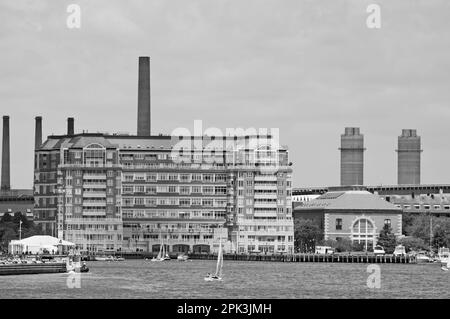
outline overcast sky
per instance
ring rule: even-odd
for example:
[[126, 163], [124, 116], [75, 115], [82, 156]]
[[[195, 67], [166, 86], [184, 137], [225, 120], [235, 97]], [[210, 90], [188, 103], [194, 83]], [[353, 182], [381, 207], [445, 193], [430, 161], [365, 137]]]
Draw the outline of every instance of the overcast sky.
[[[403, 128], [415, 128], [422, 137], [422, 183], [450, 183], [450, 1], [416, 0], [388, 1], [236, 0], [80, 1], [0, 0], [0, 114], [10, 116], [11, 136], [11, 182], [13, 188], [31, 188], [33, 175], [34, 117], [43, 116], [43, 136], [66, 133], [66, 117], [75, 116], [75, 131], [136, 132], [138, 55], [151, 56], [152, 132], [169, 134], [177, 127], [193, 128], [194, 120], [203, 120], [203, 127], [234, 128], [280, 128], [281, 143], [289, 147], [294, 170], [293, 178], [295, 187], [339, 185], [339, 138], [346, 126], [357, 126], [365, 136], [365, 184], [395, 184], [397, 180], [396, 140]], [[381, 5], [381, 29], [370, 29], [366, 27], [367, 7], [371, 2]], [[77, 3], [81, 9], [81, 29], [70, 29], [66, 27], [67, 5]]]

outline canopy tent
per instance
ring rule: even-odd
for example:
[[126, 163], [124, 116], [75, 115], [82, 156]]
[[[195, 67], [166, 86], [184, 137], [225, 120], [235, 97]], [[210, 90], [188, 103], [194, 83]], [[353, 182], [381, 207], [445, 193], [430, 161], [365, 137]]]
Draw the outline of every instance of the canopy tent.
[[9, 244], [9, 252], [14, 254], [29, 253], [33, 254], [42, 253], [44, 249], [51, 253], [58, 253], [58, 247], [60, 247], [64, 250], [75, 247], [75, 244], [67, 241], [50, 236], [44, 235], [40, 235], [38, 236], [33, 236], [20, 240], [12, 240]]

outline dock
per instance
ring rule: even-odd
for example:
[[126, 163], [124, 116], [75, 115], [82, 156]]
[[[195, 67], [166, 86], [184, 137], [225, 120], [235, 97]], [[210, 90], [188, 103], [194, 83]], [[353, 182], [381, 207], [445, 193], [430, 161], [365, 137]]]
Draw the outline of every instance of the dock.
[[[388, 263], [403, 264], [413, 264], [417, 263], [415, 256], [406, 255], [406, 256], [383, 255], [363, 254], [316, 254], [308, 253], [286, 254], [242, 254], [224, 253], [223, 256], [224, 260], [247, 261], [278, 262], [300, 262], [323, 263], [359, 263], [382, 264]], [[157, 255], [155, 253], [143, 252], [134, 252], [130, 253], [121, 253], [120, 256], [126, 259], [150, 259]], [[188, 255], [189, 259], [202, 260], [217, 260], [217, 254], [197, 253], [189, 253]], [[171, 259], [176, 259], [177, 255], [172, 253], [170, 255]], [[92, 258], [86, 258], [86, 260], [93, 260], [93, 256]]]
[[32, 274], [55, 273], [67, 273], [66, 263], [41, 263], [39, 264], [16, 264], [0, 265], [0, 275], [13, 275]]
[[[223, 256], [224, 260], [248, 261], [285, 262], [301, 262], [324, 263], [368, 263], [372, 264], [379, 263], [396, 263], [407, 264], [416, 263], [415, 257], [411, 256], [376, 255], [350, 254], [331, 254], [327, 255], [323, 254], [305, 254], [283, 255], [267, 255], [259, 254], [261, 255], [238, 254], [224, 254]], [[188, 258], [195, 259], [217, 259], [217, 255], [211, 254], [190, 254]]]

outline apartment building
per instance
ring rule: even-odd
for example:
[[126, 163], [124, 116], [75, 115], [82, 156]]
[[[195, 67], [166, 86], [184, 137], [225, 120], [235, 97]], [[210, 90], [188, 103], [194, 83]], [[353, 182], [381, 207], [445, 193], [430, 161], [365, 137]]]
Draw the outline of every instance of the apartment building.
[[[216, 250], [221, 239], [226, 251], [241, 253], [252, 251], [276, 253], [293, 251], [293, 232], [291, 190], [291, 169], [289, 165], [287, 148], [281, 147], [274, 150], [263, 147], [272, 136], [243, 136], [219, 137], [213, 144], [211, 137], [132, 136], [82, 133], [74, 135], [50, 136], [35, 152], [35, 219], [50, 234], [74, 242], [85, 252], [139, 251], [152, 252], [158, 251], [162, 242], [170, 252], [210, 252]], [[183, 138], [202, 147], [188, 150], [173, 151]]]

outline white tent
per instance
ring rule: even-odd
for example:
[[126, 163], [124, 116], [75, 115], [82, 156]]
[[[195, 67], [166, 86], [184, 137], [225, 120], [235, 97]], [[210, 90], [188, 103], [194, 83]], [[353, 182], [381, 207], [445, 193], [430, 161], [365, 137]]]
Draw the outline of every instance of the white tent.
[[9, 244], [9, 252], [13, 254], [19, 254], [27, 252], [33, 254], [42, 253], [44, 249], [51, 253], [58, 253], [58, 246], [66, 249], [75, 247], [75, 244], [67, 241], [50, 236], [44, 235], [40, 235], [38, 236], [33, 236], [20, 240], [12, 240]]

